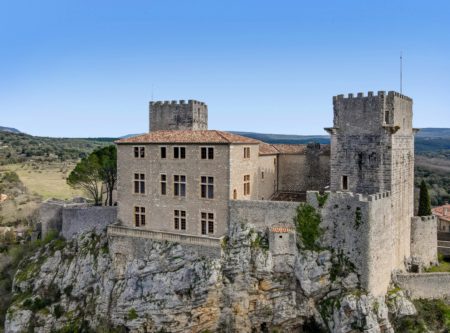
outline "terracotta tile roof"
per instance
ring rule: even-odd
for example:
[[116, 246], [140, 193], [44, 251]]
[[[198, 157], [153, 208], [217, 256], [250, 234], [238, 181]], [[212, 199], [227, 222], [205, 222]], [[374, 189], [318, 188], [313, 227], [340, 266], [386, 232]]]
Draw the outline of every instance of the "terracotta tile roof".
[[260, 155], [264, 155], [285, 154], [305, 154], [307, 145], [303, 144], [271, 144], [263, 143], [264, 142], [260, 143]]
[[261, 142], [259, 146], [259, 154], [262, 155], [275, 155], [279, 153], [278, 151], [274, 146], [274, 145]]
[[128, 138], [123, 138], [114, 142], [119, 144], [136, 143], [211, 143], [218, 143], [227, 144], [231, 143], [244, 144], [257, 144], [261, 143], [260, 141], [253, 139], [226, 132], [214, 130], [164, 130], [160, 131], [156, 131], [146, 134]]
[[283, 222], [279, 222], [281, 223], [277, 223], [271, 226], [270, 229], [273, 233], [293, 233], [295, 232], [295, 228], [293, 224], [291, 223]]
[[437, 216], [440, 220], [444, 220], [450, 222], [450, 204], [447, 204], [442, 206], [436, 207], [432, 209], [432, 213]]
[[305, 144], [274, 144], [275, 149], [277, 149], [279, 153], [286, 154], [304, 154], [306, 151], [307, 145]]

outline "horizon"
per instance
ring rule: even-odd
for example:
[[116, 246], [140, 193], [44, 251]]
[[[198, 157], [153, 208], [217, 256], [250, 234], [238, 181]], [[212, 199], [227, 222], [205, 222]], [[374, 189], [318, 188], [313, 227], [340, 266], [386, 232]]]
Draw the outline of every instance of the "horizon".
[[[85, 137], [77, 136], [57, 136], [39, 135], [35, 135], [25, 132], [21, 131], [20, 129], [8, 126], [3, 126], [0, 123], [0, 127], [3, 127], [16, 130], [20, 131], [17, 133], [11, 132], [14, 134], [22, 134], [34, 136], [38, 137], [42, 137], [60, 139], [117, 139], [125, 137], [143, 135], [149, 132], [137, 133], [133, 133], [125, 134], [117, 136], [89, 136]], [[272, 135], [294, 137], [330, 137], [330, 134], [303, 134], [281, 133], [271, 133], [250, 131], [230, 130], [224, 130], [222, 131], [240, 134], [249, 134]], [[450, 130], [450, 128], [442, 127], [417, 127], [419, 134], [421, 130]], [[4, 132], [12, 133], [8, 131], [4, 131]], [[214, 128], [210, 130], [215, 130]]]
[[382, 1], [375, 4], [350, 0], [337, 3], [329, 1], [314, 3], [286, 0], [275, 4], [269, 1], [187, 2], [173, 0], [162, 3], [139, 0], [130, 4], [101, 1], [91, 4], [47, 0], [37, 3], [16, 2], [0, 4], [0, 39], [6, 47], [0, 55], [0, 100], [1, 126], [13, 127], [31, 135], [55, 137], [116, 137], [132, 133], [148, 132], [148, 103], [152, 100], [197, 99], [208, 104], [210, 129], [292, 135], [326, 135], [322, 128], [331, 126], [333, 113], [332, 96], [358, 92], [400, 90], [400, 52], [403, 54], [403, 94], [414, 99], [414, 126], [424, 128], [450, 128], [448, 113], [450, 80], [450, 44], [446, 43], [449, 26], [450, 3], [441, 0], [428, 4], [418, 1]]

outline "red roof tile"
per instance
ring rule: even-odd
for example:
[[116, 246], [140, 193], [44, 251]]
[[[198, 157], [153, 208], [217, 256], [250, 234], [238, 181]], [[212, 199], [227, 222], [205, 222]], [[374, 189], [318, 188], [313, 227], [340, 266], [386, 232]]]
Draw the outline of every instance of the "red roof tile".
[[432, 209], [432, 213], [442, 220], [449, 221], [450, 223], [450, 204], [447, 204], [442, 206], [436, 207]]
[[253, 139], [226, 132], [214, 130], [165, 130], [161, 131], [156, 131], [146, 134], [128, 138], [123, 138], [114, 142], [119, 144], [136, 143], [211, 143], [219, 143], [227, 144], [231, 143], [242, 144], [259, 144], [260, 141]]

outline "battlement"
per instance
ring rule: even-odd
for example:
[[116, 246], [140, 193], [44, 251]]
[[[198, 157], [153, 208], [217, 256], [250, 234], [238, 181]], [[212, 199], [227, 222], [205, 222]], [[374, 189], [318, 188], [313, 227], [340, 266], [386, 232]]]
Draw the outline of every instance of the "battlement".
[[380, 200], [385, 198], [389, 198], [391, 196], [391, 192], [389, 191], [382, 192], [368, 195], [363, 194], [344, 191], [335, 191], [337, 192], [332, 192], [334, 197], [339, 198], [354, 198], [358, 201], [363, 202], [370, 202]]
[[207, 105], [203, 102], [195, 100], [188, 100], [186, 104], [186, 100], [182, 100], [176, 101], [178, 100], [173, 100], [169, 101], [167, 100], [165, 101], [152, 101], [150, 102], [150, 106], [170, 105], [198, 105], [205, 106]]
[[191, 99], [186, 102], [186, 100], [157, 101], [153, 101], [149, 103], [150, 125], [150, 131], [165, 130], [208, 130], [208, 106], [203, 102]]
[[415, 216], [411, 218], [415, 220], [414, 221], [418, 222], [419, 221], [425, 222], [430, 221], [434, 221], [436, 219], [434, 215], [430, 215], [426, 216]]
[[413, 100], [409, 97], [395, 91], [389, 91], [386, 95], [386, 91], [378, 91], [375, 95], [373, 91], [369, 91], [366, 96], [363, 92], [358, 92], [357, 94], [349, 93], [346, 97], [344, 94], [336, 95], [338, 96], [333, 96], [333, 101], [340, 100], [354, 99], [367, 98], [383, 98], [386, 96], [394, 96], [408, 101], [412, 101]]

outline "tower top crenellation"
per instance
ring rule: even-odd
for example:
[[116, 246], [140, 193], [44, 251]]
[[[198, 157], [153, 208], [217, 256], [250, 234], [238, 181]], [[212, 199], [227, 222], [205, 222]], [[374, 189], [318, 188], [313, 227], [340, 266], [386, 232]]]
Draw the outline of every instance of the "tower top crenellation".
[[412, 101], [413, 100], [409, 97], [398, 92], [394, 91], [389, 91], [386, 95], [386, 91], [378, 91], [375, 95], [373, 91], [368, 91], [367, 96], [362, 92], [358, 92], [356, 95], [352, 93], [349, 93], [346, 97], [344, 94], [336, 95], [338, 96], [333, 96], [333, 101], [337, 100], [350, 99], [374, 98], [383, 98], [387, 95], [388, 96], [393, 96], [401, 98], [408, 101]]

